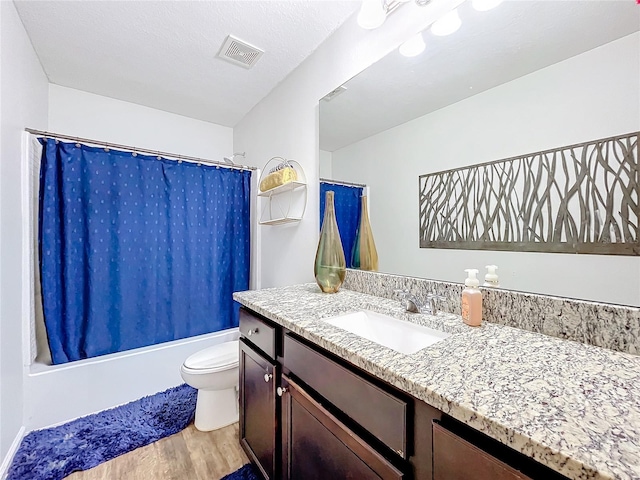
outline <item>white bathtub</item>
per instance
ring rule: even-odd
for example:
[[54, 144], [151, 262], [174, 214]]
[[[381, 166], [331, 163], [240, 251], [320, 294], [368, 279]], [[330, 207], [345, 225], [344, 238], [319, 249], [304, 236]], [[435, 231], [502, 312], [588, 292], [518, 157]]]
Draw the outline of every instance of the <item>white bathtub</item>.
[[83, 416], [120, 405], [183, 383], [180, 374], [180, 366], [187, 357], [199, 350], [220, 343], [237, 339], [239, 335], [238, 329], [234, 328], [200, 336], [74, 362], [55, 366], [34, 363], [29, 367], [24, 380], [24, 424], [26, 431], [52, 426]]

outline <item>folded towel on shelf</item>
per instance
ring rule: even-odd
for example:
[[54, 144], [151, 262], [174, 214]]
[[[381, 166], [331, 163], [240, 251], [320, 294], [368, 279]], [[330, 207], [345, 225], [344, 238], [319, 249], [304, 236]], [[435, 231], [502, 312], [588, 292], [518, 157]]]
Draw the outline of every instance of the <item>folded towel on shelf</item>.
[[287, 164], [287, 166], [275, 169], [268, 174], [260, 183], [260, 191], [265, 192], [277, 187], [297, 180], [297, 172], [293, 167]]

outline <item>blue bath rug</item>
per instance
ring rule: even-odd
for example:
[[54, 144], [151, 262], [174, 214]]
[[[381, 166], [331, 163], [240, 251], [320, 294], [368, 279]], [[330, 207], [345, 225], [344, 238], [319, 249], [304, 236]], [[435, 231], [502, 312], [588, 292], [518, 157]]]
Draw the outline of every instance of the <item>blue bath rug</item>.
[[259, 477], [254, 466], [251, 464], [246, 464], [238, 470], [222, 478], [221, 480], [260, 480], [261, 477]]
[[123, 454], [183, 430], [193, 419], [195, 410], [197, 390], [184, 384], [115, 408], [74, 420], [61, 426], [30, 432], [23, 440], [10, 467], [7, 480], [59, 480], [76, 471], [89, 469]]

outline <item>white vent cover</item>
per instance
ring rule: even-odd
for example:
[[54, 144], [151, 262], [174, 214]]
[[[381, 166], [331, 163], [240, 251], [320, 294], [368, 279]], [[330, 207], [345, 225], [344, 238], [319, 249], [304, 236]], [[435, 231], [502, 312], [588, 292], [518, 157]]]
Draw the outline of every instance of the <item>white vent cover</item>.
[[264, 51], [237, 38], [229, 34], [218, 55], [219, 57], [232, 63], [246, 68], [250, 68], [254, 66], [264, 53]]
[[347, 90], [347, 89], [348, 88], [343, 85], [338, 87], [321, 99], [328, 102], [330, 101], [334, 98]]

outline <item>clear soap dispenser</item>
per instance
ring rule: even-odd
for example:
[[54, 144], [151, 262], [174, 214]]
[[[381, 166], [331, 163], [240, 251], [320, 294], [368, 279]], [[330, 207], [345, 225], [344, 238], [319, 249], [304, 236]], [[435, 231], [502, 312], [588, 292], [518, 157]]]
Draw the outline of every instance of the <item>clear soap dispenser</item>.
[[467, 275], [468, 275], [465, 281], [465, 288], [462, 293], [462, 316], [464, 323], [470, 326], [480, 326], [482, 319], [482, 294], [479, 288], [479, 280], [475, 277], [478, 273], [478, 269], [466, 269]]
[[495, 265], [488, 265], [484, 267], [487, 269], [487, 273], [485, 276], [485, 281], [483, 285], [485, 287], [499, 287], [499, 279], [496, 270], [499, 268]]

